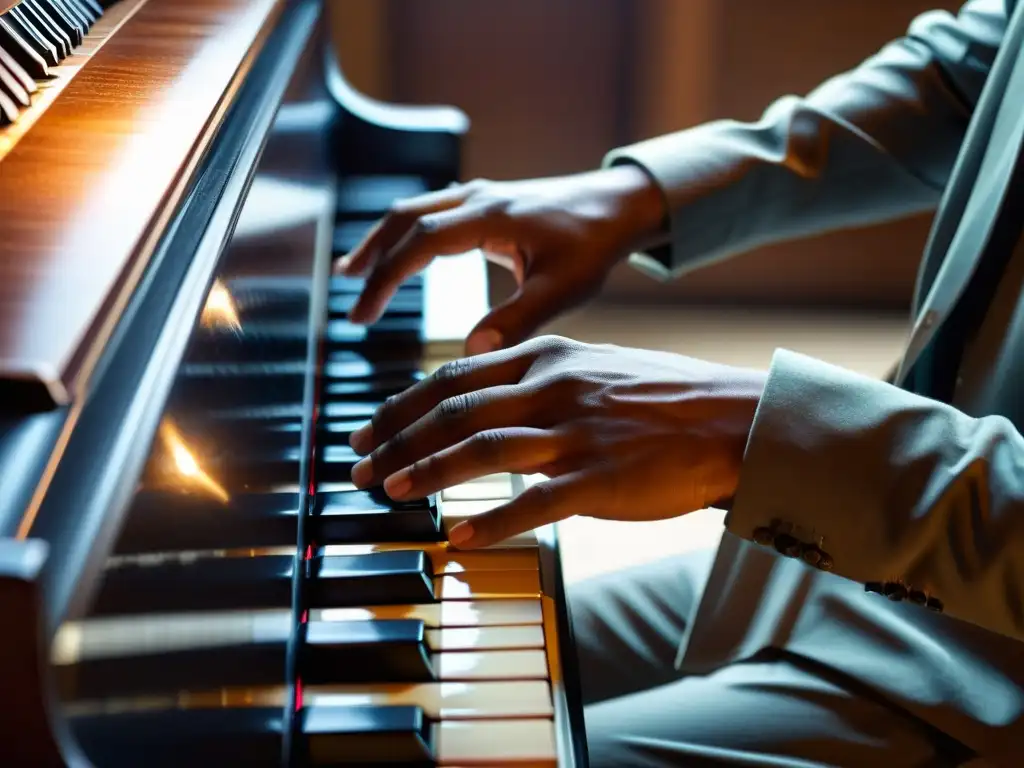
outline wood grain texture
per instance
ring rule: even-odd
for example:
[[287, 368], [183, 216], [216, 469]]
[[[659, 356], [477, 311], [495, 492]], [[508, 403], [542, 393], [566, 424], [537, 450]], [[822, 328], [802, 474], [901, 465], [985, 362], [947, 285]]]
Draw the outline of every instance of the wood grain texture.
[[34, 381], [46, 386], [55, 403], [70, 402], [82, 394], [92, 367], [202, 155], [279, 12], [282, 0], [205, 0], [196, 4], [175, 0], [147, 0], [87, 62], [0, 163], [0, 383]]
[[0, 128], [0, 161], [31, 128], [39, 118], [63, 91], [85, 64], [106, 42], [114, 36], [119, 28], [146, 0], [121, 0], [105, 10], [104, 14], [85, 35], [82, 44], [58, 65], [48, 67], [52, 77], [46, 81], [37, 81], [38, 90], [32, 97], [32, 105], [20, 112], [18, 119], [13, 124]]

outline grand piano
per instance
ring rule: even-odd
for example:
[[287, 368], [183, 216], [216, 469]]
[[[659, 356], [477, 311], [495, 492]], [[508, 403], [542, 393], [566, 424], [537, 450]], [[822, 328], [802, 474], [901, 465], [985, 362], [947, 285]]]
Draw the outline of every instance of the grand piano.
[[381, 321], [365, 329], [345, 320], [361, 281], [332, 275], [332, 266], [398, 199], [459, 180], [459, 155], [469, 122], [457, 109], [396, 106], [373, 101], [351, 87], [340, 70], [319, 0], [0, 0], [0, 766], [550, 766], [585, 768], [586, 755], [571, 626], [563, 592], [555, 530], [544, 528], [482, 551], [460, 553], [445, 542], [449, 527], [522, 491], [520, 476], [493, 475], [409, 504], [351, 486], [349, 436], [382, 401], [460, 353], [465, 334], [487, 310], [484, 262], [479, 252], [441, 259], [401, 288]]

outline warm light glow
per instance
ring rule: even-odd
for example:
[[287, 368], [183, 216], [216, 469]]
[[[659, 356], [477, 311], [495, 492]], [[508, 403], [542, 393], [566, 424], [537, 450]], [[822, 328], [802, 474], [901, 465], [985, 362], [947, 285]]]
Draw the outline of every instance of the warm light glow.
[[206, 328], [225, 328], [237, 331], [241, 330], [241, 323], [234, 300], [227, 288], [221, 280], [217, 279], [212, 285], [206, 300], [200, 319], [201, 325]]
[[176, 487], [181, 487], [186, 490], [200, 490], [225, 503], [231, 498], [228, 492], [202, 469], [200, 462], [189, 447], [178, 429], [169, 419], [165, 418], [159, 429], [159, 439], [161, 447], [165, 453], [167, 460], [163, 465], [161, 474]]

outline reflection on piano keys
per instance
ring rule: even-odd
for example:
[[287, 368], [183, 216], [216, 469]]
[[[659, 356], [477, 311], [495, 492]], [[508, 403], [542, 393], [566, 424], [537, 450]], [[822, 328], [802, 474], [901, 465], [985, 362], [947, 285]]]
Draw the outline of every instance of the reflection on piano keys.
[[[445, 187], [458, 178], [458, 145], [466, 121], [457, 111], [400, 108], [373, 102], [352, 90], [336, 67], [317, 0], [118, 0], [0, 0], [0, 193], [0, 213], [20, 214], [8, 186], [44, 174], [40, 137], [85, 94], [90, 75], [108, 77], [148, 33], [169, 45], [164, 90], [135, 73], [107, 149], [76, 170], [74, 156], [47, 155], [72, 193], [47, 227], [0, 216], [0, 232], [56, 232], [46, 240], [18, 242], [34, 254], [64, 253], [71, 231], [82, 237], [83, 253], [112, 252], [78, 297], [66, 285], [82, 276], [77, 263], [48, 260], [65, 270], [61, 289], [28, 310], [0, 304], [0, 324], [67, 303], [74, 321], [0, 373], [4, 387], [23, 379], [51, 397], [32, 400], [25, 414], [66, 405], [105, 427], [106, 355], [122, 354], [118, 333], [152, 340], [120, 401], [118, 434], [67, 431], [71, 456], [103, 451], [126, 436], [139, 461], [114, 473], [103, 525], [81, 526], [78, 515], [26, 512], [18, 530], [52, 539], [61, 553], [90, 552], [68, 567], [83, 582], [40, 613], [58, 616], [48, 648], [49, 672], [36, 695], [58, 737], [27, 732], [22, 755], [57, 748], [71, 762], [65, 729], [95, 768], [118, 766], [530, 766], [585, 768], [580, 713], [564, 671], [572, 651], [553, 531], [527, 532], [481, 551], [461, 552], [447, 543], [451, 526], [513, 499], [519, 480], [505, 473], [473, 480], [423, 499], [396, 503], [380, 489], [355, 490], [349, 475], [358, 458], [347, 442], [383, 402], [460, 353], [464, 339], [487, 309], [484, 262], [479, 253], [442, 258], [401, 287], [379, 322], [364, 328], [346, 320], [364, 281], [332, 275], [332, 264], [356, 244], [397, 199]], [[125, 222], [110, 238], [96, 234], [95, 199], [74, 185], [100, 185]], [[159, 144], [158, 171], [133, 193], [121, 166]], [[161, 377], [157, 401], [136, 403], [144, 380]], [[60, 525], [94, 533], [95, 541], [62, 539]], [[173, 272], [160, 261], [164, 245], [184, 260]], [[119, 314], [127, 307], [164, 307], [159, 316]], [[159, 118], [174, 104], [176, 137]], [[70, 474], [56, 457], [56, 494]], [[105, 120], [98, 97], [88, 114]]]

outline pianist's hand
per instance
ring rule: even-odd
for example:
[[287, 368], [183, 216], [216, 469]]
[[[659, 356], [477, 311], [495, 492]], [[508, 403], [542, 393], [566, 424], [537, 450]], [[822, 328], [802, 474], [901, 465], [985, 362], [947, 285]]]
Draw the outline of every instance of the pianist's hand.
[[632, 251], [656, 243], [665, 217], [663, 197], [643, 170], [633, 166], [622, 166], [595, 172], [557, 178], [509, 182], [477, 181], [397, 203], [392, 210], [354, 250], [338, 263], [341, 273], [367, 276], [366, 287], [349, 318], [357, 323], [370, 323], [378, 319], [401, 282], [426, 267], [434, 257], [482, 249], [489, 259], [513, 271], [520, 290], [506, 303], [493, 311], [470, 333], [466, 354], [476, 354], [517, 344], [560, 313], [581, 304], [597, 293], [613, 266]]
[[352, 447], [365, 458], [353, 468], [352, 479], [359, 488], [381, 484], [395, 500], [419, 497], [481, 476], [502, 472], [546, 474], [550, 479], [532, 487], [507, 504], [452, 529], [450, 540], [459, 547], [478, 547], [577, 514], [615, 520], [647, 520], [669, 518], [719, 503], [734, 495], [747, 437], [766, 377], [763, 372], [718, 365], [668, 353], [583, 343], [546, 335], [513, 348], [455, 361], [383, 405], [368, 425], [352, 435]]

